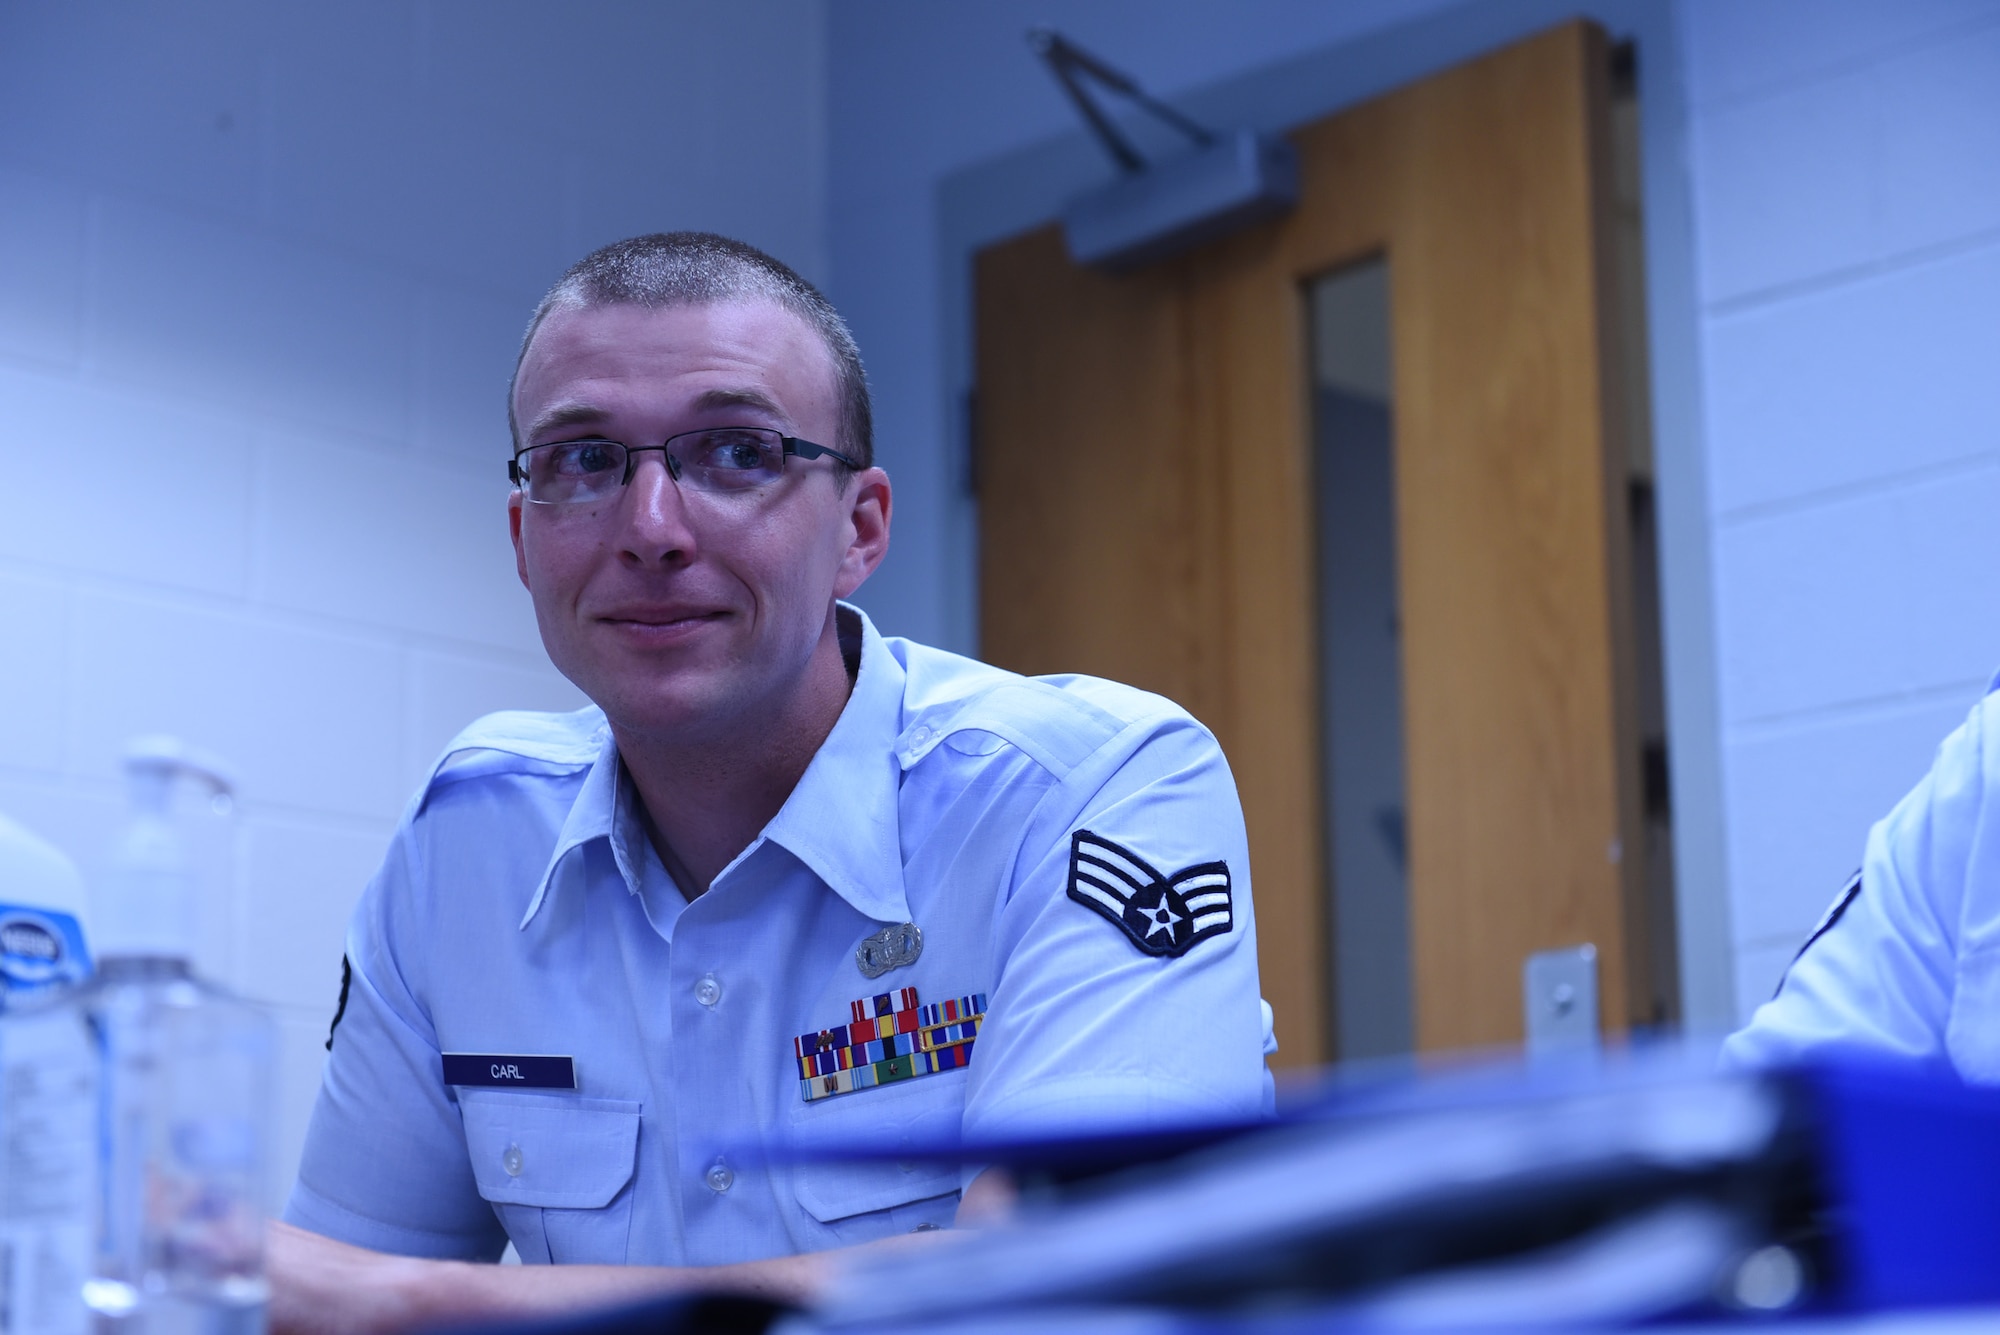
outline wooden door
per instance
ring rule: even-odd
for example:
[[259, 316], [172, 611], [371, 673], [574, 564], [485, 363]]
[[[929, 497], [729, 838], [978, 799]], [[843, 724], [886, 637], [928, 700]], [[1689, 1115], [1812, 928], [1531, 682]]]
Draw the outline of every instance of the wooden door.
[[1598, 946], [1606, 1028], [1620, 1030], [1646, 1006], [1639, 878], [1640, 780], [1633, 700], [1624, 469], [1609, 365], [1607, 52], [1601, 31], [1571, 23], [1297, 131], [1303, 198], [1288, 217], [1139, 273], [1115, 277], [1074, 267], [1054, 226], [983, 251], [975, 266], [983, 655], [1022, 672], [1086, 671], [1174, 697], [1217, 733], [1236, 773], [1248, 823], [1264, 988], [1277, 1013], [1282, 1060], [1298, 1065], [1327, 1056], [1325, 912], [1306, 282], [1348, 262], [1386, 254], [1390, 273], [1412, 958], [1417, 1046], [1440, 1050], [1521, 1038], [1521, 963], [1530, 951], [1588, 941]]

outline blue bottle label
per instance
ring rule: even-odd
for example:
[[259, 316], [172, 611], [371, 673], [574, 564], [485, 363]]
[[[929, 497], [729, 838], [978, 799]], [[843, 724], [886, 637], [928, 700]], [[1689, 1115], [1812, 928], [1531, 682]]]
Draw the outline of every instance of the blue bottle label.
[[0, 1008], [46, 990], [80, 982], [90, 975], [92, 964], [80, 925], [73, 915], [40, 908], [0, 903]]

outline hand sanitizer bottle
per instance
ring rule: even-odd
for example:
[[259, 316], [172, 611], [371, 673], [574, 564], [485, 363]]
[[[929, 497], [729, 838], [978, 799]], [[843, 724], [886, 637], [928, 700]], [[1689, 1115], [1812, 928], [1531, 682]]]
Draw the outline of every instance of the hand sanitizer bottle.
[[74, 996], [102, 1052], [100, 1196], [94, 1271], [82, 1289], [99, 1335], [260, 1335], [266, 1328], [267, 1289], [263, 1269], [265, 1168], [273, 1024], [261, 1011], [198, 978], [192, 968], [197, 904], [170, 807], [177, 784], [195, 782], [225, 800], [232, 787], [221, 765], [164, 737], [132, 742], [125, 760], [132, 819], [116, 845], [95, 916], [99, 959], [97, 975]]
[[57, 850], [6, 818], [0, 818], [0, 1335], [86, 1335], [89, 1317], [80, 1293], [91, 1263], [97, 1195], [97, 1061], [94, 1043], [77, 1009], [63, 1004], [62, 989], [77, 984], [90, 970], [82, 923], [82, 883], [73, 865]]

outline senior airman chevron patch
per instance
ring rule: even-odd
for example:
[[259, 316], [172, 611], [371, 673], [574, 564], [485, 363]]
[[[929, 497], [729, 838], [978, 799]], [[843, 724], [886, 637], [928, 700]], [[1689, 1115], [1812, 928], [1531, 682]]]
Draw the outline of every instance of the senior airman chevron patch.
[[1231, 883], [1227, 865], [1219, 861], [1196, 864], [1166, 876], [1130, 850], [1084, 829], [1073, 833], [1068, 895], [1119, 926], [1138, 949], [1151, 956], [1180, 956], [1206, 938], [1227, 933], [1232, 925]]

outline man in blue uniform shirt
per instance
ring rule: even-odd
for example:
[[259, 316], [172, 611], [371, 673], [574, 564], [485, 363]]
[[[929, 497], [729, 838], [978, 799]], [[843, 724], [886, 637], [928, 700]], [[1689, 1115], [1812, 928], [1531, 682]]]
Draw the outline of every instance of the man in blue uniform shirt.
[[[344, 1004], [273, 1268], [281, 1329], [374, 1329], [486, 1310], [544, 1309], [715, 1279], [789, 1295], [811, 1288], [814, 1252], [947, 1225], [990, 1184], [926, 1164], [773, 1162], [751, 1152], [759, 1142], [897, 1145], [1100, 1124], [1144, 1125], [1257, 1115], [1270, 1101], [1245, 838], [1233, 781], [1211, 734], [1168, 700], [1087, 677], [1028, 679], [879, 633], [845, 598], [877, 567], [889, 544], [891, 484], [872, 459], [867, 391], [852, 337], [819, 292], [761, 252], [714, 236], [674, 233], [607, 246], [572, 268], [536, 310], [509, 399], [515, 435], [509, 515], [518, 565], [551, 659], [597, 706], [571, 715], [498, 714], [454, 740], [412, 803], [350, 929]], [[585, 1263], [564, 1273], [483, 1267], [511, 1241], [525, 1263]]]
[[1870, 832], [1862, 867], [1839, 895], [1786, 974], [1776, 994], [1724, 1048], [1725, 1060], [1738, 1065], [1769, 1065], [1830, 1048], [1857, 1048], [1919, 1061], [1948, 1063], [1967, 1080], [2000, 1083], [2000, 694], [1989, 692], [1962, 726], [1942, 743], [1929, 774]]

